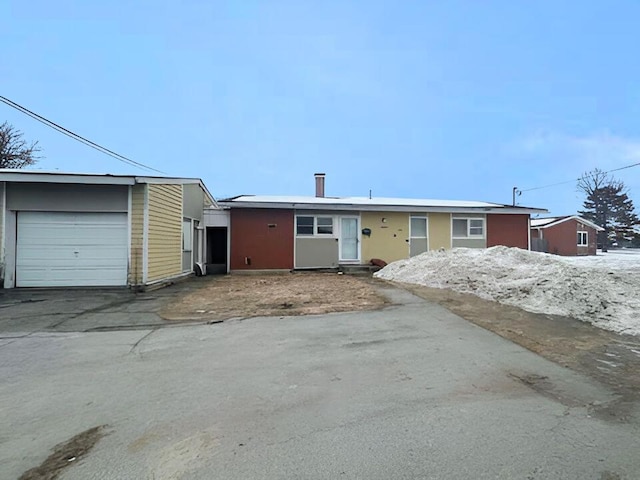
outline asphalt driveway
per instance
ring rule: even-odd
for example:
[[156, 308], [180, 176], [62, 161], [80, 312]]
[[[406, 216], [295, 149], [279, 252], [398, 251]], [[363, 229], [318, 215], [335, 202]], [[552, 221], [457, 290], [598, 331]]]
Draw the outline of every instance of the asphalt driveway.
[[[92, 427], [104, 425], [106, 434], [84, 458], [69, 458], [70, 465], [59, 478], [68, 479], [262, 479], [266, 478], [433, 479], [634, 479], [640, 470], [640, 436], [638, 409], [620, 420], [602, 413], [615, 406], [616, 395], [588, 378], [561, 367], [409, 293], [388, 286], [386, 293], [397, 304], [379, 311], [299, 317], [259, 318], [215, 324], [100, 331], [14, 331], [0, 345], [0, 478], [15, 478], [45, 460], [54, 446]], [[109, 308], [142, 308], [143, 300]]]
[[140, 329], [165, 326], [169, 324], [157, 313], [171, 299], [201, 288], [206, 282], [210, 282], [212, 277], [189, 278], [166, 288], [137, 294], [126, 288], [98, 289], [16, 289], [0, 290], [0, 337], [21, 336], [38, 332], [83, 332], [128, 329]]

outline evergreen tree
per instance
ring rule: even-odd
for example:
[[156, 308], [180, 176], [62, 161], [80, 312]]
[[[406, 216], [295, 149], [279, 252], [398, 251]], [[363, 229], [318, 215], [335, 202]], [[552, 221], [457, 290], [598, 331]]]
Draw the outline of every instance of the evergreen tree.
[[613, 242], [622, 243], [630, 243], [636, 235], [636, 226], [640, 225], [640, 220], [635, 212], [633, 202], [628, 196], [627, 190], [623, 182], [614, 179], [601, 170], [597, 169], [592, 172], [585, 173], [578, 181], [578, 189], [585, 193], [586, 197], [580, 215], [602, 227], [604, 231], [598, 233], [598, 243], [602, 244], [603, 251], [607, 251], [608, 246]]

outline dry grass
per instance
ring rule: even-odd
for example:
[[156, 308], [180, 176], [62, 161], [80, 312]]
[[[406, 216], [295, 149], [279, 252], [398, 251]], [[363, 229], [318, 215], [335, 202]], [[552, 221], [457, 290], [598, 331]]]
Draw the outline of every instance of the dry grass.
[[376, 309], [383, 307], [387, 302], [384, 297], [378, 294], [370, 279], [329, 273], [287, 273], [264, 275], [231, 275], [223, 277], [213, 278], [201, 288], [178, 299], [164, 308], [160, 314], [167, 320], [221, 320], [240, 317], [304, 315]]

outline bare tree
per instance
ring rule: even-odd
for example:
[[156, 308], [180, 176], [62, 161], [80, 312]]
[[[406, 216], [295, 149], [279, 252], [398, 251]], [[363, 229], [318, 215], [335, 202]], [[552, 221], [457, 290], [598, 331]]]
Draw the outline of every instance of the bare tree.
[[38, 141], [30, 143], [23, 139], [23, 133], [5, 121], [0, 126], [0, 168], [10, 168], [17, 169], [26, 167], [35, 164], [40, 157], [36, 154], [42, 150], [38, 146]]
[[628, 197], [627, 188], [623, 182], [615, 179], [599, 168], [593, 171], [584, 173], [578, 180], [577, 186], [586, 196], [583, 206], [584, 210], [578, 212], [584, 217], [602, 227], [604, 231], [598, 233], [598, 243], [602, 244], [603, 251], [607, 251], [610, 241], [627, 242], [632, 241], [636, 234], [635, 228], [640, 222], [635, 212], [632, 200]]

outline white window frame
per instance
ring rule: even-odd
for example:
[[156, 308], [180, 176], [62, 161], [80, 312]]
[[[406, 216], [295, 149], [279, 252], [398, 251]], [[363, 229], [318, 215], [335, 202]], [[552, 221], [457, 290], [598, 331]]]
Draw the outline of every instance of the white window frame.
[[[182, 270], [182, 254], [189, 253], [190, 257], [190, 265], [189, 269], [183, 270], [183, 272], [193, 271], [194, 257], [195, 254], [194, 249], [194, 219], [187, 217], [183, 217], [182, 222], [182, 250], [180, 260]], [[189, 242], [188, 248], [185, 248], [185, 233], [188, 232], [188, 238]]]
[[[335, 217], [328, 215], [318, 215], [314, 217], [314, 235], [325, 237], [333, 237], [336, 229], [335, 223]], [[331, 220], [331, 233], [319, 233], [319, 226], [318, 221], [320, 218], [327, 219], [327, 218]], [[323, 227], [327, 227], [324, 224]]]
[[[193, 248], [193, 220], [187, 217], [183, 217], [182, 222], [182, 252], [192, 252]], [[188, 232], [189, 245], [185, 245], [185, 241], [186, 239], [184, 234]]]
[[584, 236], [585, 243], [580, 243], [582, 242], [578, 241], [577, 246], [582, 247], [588, 247], [588, 231], [584, 231], [580, 230], [581, 231], [577, 231], [577, 233], [578, 237], [582, 237], [583, 234]]
[[[336, 217], [331, 215], [327, 215], [301, 214], [296, 214], [295, 219], [295, 238], [338, 238], [338, 234], [336, 224]], [[298, 217], [313, 217], [313, 232], [310, 234], [298, 234]], [[330, 218], [332, 222], [332, 233], [318, 233], [318, 218]]]
[[[486, 235], [486, 219], [482, 217], [461, 217], [457, 216], [451, 218], [451, 225], [452, 239], [485, 239]], [[465, 220], [467, 223], [467, 236], [454, 236], [453, 231], [453, 222], [456, 220]], [[471, 234], [471, 220], [480, 221], [482, 222], [482, 235]]]
[[[315, 216], [313, 215], [296, 215], [295, 218], [295, 235], [296, 237], [307, 238], [313, 237], [315, 232]], [[301, 217], [309, 217], [313, 218], [312, 231], [312, 233], [308, 234], [299, 234], [298, 231], [298, 219]]]

